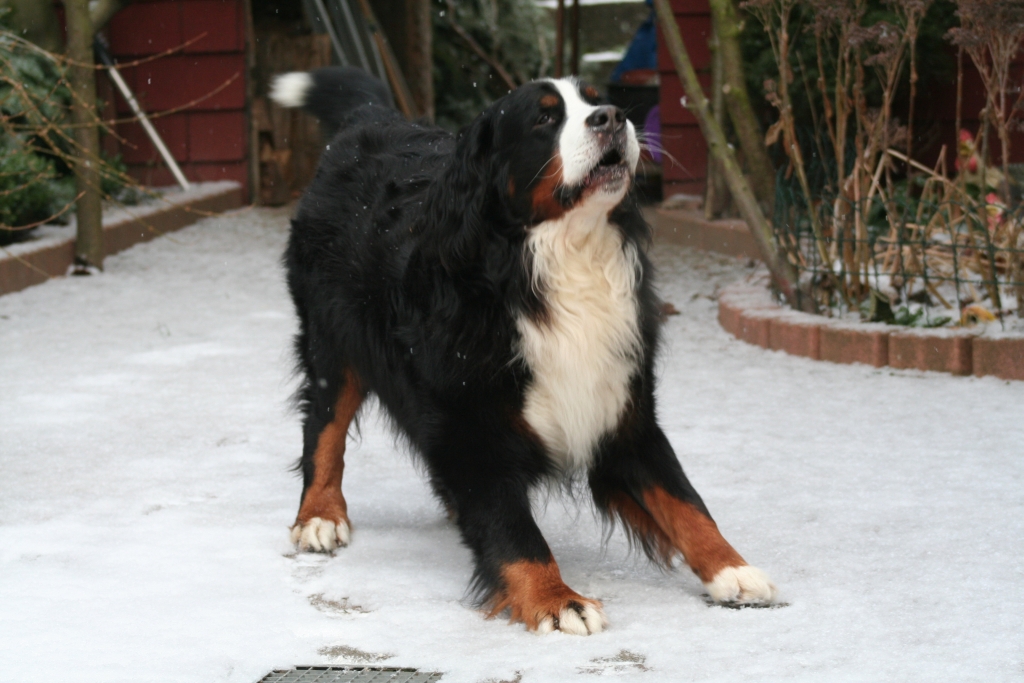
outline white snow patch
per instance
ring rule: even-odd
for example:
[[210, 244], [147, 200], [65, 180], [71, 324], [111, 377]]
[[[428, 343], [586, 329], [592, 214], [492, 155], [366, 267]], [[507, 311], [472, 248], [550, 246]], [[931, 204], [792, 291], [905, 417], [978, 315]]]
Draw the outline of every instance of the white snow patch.
[[[574, 503], [546, 505], [536, 515], [568, 586], [602, 601], [613, 626], [590, 639], [554, 634], [540, 639], [502, 619], [487, 620], [464, 599], [472, 560], [423, 479], [374, 412], [346, 451], [345, 495], [358, 535], [343, 554], [296, 553], [284, 534], [297, 512], [302, 481], [289, 469], [301, 452], [301, 423], [286, 405], [293, 386], [290, 343], [296, 325], [280, 268], [290, 210], [259, 209], [209, 220], [111, 257], [102, 276], [56, 279], [0, 299], [0, 680], [27, 683], [72, 679], [79, 683], [177, 682], [253, 683], [275, 668], [332, 663], [331, 647], [394, 655], [386, 665], [443, 671], [445, 683], [516, 679], [529, 683], [631, 679], [699, 681], [1021, 681], [1024, 590], [1020, 548], [1024, 546], [1023, 382], [822, 363], [757, 348], [733, 339], [717, 325], [714, 292], [747, 273], [738, 261], [665, 246], [654, 250], [663, 296], [683, 312], [666, 322], [658, 385], [659, 418], [683, 465], [731, 545], [785, 586], [786, 608], [734, 611], [704, 604], [704, 587], [687, 571], [664, 573], [629, 555], [627, 540], [617, 530], [602, 549], [602, 526]], [[176, 363], [137, 363], [139, 353], [207, 343], [230, 353], [182, 355]], [[590, 672], [623, 650], [651, 671]]]

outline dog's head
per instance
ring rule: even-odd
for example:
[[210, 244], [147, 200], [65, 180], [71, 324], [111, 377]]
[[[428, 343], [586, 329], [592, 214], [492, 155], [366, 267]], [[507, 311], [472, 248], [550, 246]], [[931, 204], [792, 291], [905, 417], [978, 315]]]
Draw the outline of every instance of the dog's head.
[[635, 129], [620, 108], [601, 103], [597, 90], [570, 78], [535, 81], [523, 86], [495, 102], [471, 124], [459, 133], [455, 154], [442, 194], [447, 194], [438, 207], [446, 217], [461, 216], [461, 227], [446, 234], [447, 245], [441, 248], [443, 259], [472, 259], [484, 231], [493, 230], [516, 232], [583, 207], [609, 212], [622, 202], [633, 182], [640, 151]]
[[536, 81], [520, 88], [500, 100], [480, 117], [491, 138], [491, 152], [501, 169], [507, 168], [507, 200], [521, 217], [528, 211], [528, 223], [535, 223], [556, 218], [585, 202], [613, 206], [621, 200], [631, 185], [639, 157], [639, 146], [634, 128], [620, 108], [601, 103], [597, 90], [574, 79]]

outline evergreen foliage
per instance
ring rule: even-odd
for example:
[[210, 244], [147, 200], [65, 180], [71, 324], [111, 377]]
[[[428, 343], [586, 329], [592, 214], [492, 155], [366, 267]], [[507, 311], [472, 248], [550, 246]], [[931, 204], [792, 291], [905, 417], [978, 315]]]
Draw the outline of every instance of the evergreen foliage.
[[[28, 234], [30, 226], [55, 216], [54, 222], [64, 221], [74, 209], [75, 191], [74, 174], [68, 162], [74, 152], [71, 144], [70, 113], [72, 98], [65, 75], [65, 68], [54, 56], [17, 37], [5, 23], [5, 14], [0, 12], [0, 244], [10, 243]], [[137, 203], [139, 196], [120, 157], [104, 157], [101, 169], [101, 194], [127, 204]]]
[[[3, 228], [22, 226], [42, 220], [60, 211], [74, 196], [73, 181], [68, 167], [58, 157], [68, 149], [59, 149], [59, 136], [53, 135], [66, 121], [71, 99], [61, 68], [44, 53], [33, 49], [6, 31], [0, 32], [0, 112], [3, 134], [0, 138], [0, 241], [12, 241], [17, 233]], [[0, 29], [4, 29], [3, 19], [0, 15]]]
[[439, 125], [454, 130], [466, 125], [489, 104], [509, 91], [509, 87], [490, 65], [473, 51], [467, 42], [453, 27], [453, 21], [466, 31], [486, 53], [509, 73], [518, 85], [547, 74], [551, 61], [550, 55], [554, 44], [552, 27], [541, 9], [531, 0], [459, 0], [455, 2], [436, 0], [432, 9], [434, 28], [434, 77], [436, 97], [436, 118]]

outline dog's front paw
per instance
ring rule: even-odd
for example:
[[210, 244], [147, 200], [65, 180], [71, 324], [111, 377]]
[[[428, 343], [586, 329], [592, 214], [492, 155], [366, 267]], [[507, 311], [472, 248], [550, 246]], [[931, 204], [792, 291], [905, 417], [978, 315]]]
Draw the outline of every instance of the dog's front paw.
[[777, 594], [777, 589], [768, 576], [761, 569], [748, 565], [723, 568], [718, 572], [710, 582], [704, 583], [712, 600], [720, 603], [742, 605], [767, 605], [774, 602]]
[[489, 618], [508, 610], [511, 622], [523, 622], [530, 631], [545, 633], [557, 630], [574, 635], [589, 635], [603, 631], [609, 625], [600, 602], [582, 596], [571, 589], [562, 580], [557, 565], [552, 558], [545, 562], [523, 560], [507, 564], [501, 570], [504, 585], [491, 597]]
[[350, 541], [351, 532], [348, 520], [342, 519], [336, 522], [318, 517], [314, 517], [304, 522], [296, 522], [291, 529], [291, 539], [300, 551], [321, 552], [330, 552], [339, 547], [347, 546]]
[[580, 635], [584, 636], [601, 632], [607, 627], [608, 621], [599, 602], [588, 600], [584, 602], [571, 602], [555, 614], [550, 614], [540, 619], [535, 630], [540, 634], [558, 630], [571, 635]]

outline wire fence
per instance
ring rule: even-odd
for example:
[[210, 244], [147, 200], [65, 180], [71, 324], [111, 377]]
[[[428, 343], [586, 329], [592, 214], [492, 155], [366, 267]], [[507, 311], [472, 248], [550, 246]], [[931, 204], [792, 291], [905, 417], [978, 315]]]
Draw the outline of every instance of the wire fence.
[[[901, 185], [880, 182], [881, 172], [869, 183], [866, 174], [853, 179], [860, 186], [839, 193], [821, 181], [811, 207], [794, 183], [779, 178], [773, 223], [777, 243], [800, 273], [801, 280], [823, 310], [836, 314], [856, 311], [866, 320], [930, 327], [993, 321], [1014, 314], [1024, 317], [1024, 204], [1009, 205], [1000, 198], [1013, 193], [988, 193], [984, 197], [964, 173], [951, 180], [937, 170], [921, 168]], [[886, 163], [907, 159], [890, 149]]]

